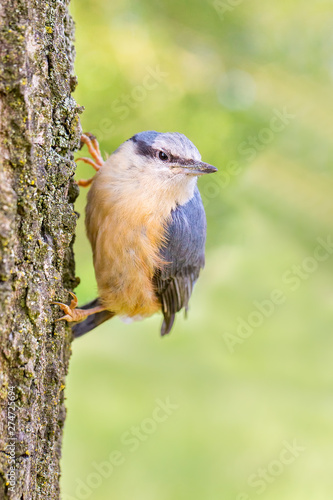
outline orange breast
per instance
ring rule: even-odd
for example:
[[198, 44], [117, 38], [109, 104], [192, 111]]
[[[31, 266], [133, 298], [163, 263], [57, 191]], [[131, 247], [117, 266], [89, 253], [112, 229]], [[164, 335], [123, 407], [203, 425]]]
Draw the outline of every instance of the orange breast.
[[134, 316], [139, 315], [148, 316], [158, 311], [161, 307], [153, 289], [152, 280], [156, 268], [162, 265], [159, 255], [159, 249], [163, 243], [166, 219], [161, 217], [149, 215], [145, 212], [138, 209], [134, 210], [129, 204], [112, 203], [109, 198], [105, 204], [101, 199], [98, 204], [94, 199], [98, 194], [94, 184], [89, 193], [86, 218], [87, 233], [93, 247], [94, 264], [99, 293], [102, 302], [105, 307], [119, 315]]

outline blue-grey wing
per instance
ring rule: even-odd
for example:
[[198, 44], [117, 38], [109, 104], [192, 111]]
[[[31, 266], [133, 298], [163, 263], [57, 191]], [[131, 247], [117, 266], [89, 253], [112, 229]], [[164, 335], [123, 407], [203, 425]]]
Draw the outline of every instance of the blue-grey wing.
[[171, 219], [167, 228], [167, 237], [166, 244], [161, 248], [160, 255], [166, 264], [162, 268], [157, 270], [153, 279], [156, 293], [161, 303], [164, 319], [161, 330], [161, 336], [169, 333], [171, 329], [177, 312], [183, 308], [187, 311], [189, 301], [194, 285], [205, 262], [206, 218], [204, 209], [198, 188], [196, 188], [193, 197], [185, 204], [176, 208], [171, 215]]

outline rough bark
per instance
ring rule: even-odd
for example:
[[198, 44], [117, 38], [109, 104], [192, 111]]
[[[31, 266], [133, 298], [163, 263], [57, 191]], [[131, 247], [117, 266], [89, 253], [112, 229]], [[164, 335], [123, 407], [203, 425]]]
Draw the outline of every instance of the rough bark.
[[60, 314], [58, 307], [51, 305], [52, 300], [68, 301], [68, 290], [72, 290], [76, 284], [72, 246], [76, 221], [73, 203], [78, 193], [72, 179], [75, 168], [72, 152], [78, 144], [80, 129], [77, 106], [71, 95], [76, 83], [73, 73], [73, 22], [67, 11], [68, 1], [1, 0], [0, 10], [1, 50], [0, 75], [0, 259], [0, 452], [0, 499], [59, 499], [60, 460], [62, 433], [65, 417], [64, 396], [65, 380], [70, 354], [71, 332], [67, 325], [54, 321]]

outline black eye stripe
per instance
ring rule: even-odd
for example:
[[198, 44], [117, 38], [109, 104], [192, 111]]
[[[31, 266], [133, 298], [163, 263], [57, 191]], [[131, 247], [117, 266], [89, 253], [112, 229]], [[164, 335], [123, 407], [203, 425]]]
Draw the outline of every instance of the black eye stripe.
[[182, 158], [176, 155], [172, 155], [170, 152], [166, 152], [158, 149], [156, 149], [146, 143], [146, 142], [136, 139], [134, 135], [133, 141], [136, 145], [136, 153], [140, 155], [144, 156], [148, 158], [159, 158], [159, 153], [163, 153], [167, 155], [167, 159], [162, 159], [162, 161], [168, 161], [172, 163], [176, 163], [180, 165], [187, 165], [194, 164], [196, 160]]
[[154, 149], [143, 141], [139, 140], [137, 140], [133, 142], [137, 143], [136, 144], [136, 150], [137, 154], [148, 157], [154, 157], [155, 153]]

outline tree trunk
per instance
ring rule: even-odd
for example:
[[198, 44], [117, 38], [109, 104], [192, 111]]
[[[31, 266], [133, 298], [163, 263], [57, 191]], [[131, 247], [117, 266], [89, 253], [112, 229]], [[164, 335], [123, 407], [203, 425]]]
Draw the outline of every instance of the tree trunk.
[[77, 195], [77, 188], [72, 179], [75, 169], [72, 152], [79, 143], [80, 129], [78, 114], [80, 110], [71, 96], [77, 81], [73, 75], [73, 22], [68, 13], [66, 0], [1, 0], [0, 11], [1, 34], [0, 91], [0, 156], [1, 160], [0, 181], [0, 401], [0, 499], [59, 499], [59, 486], [62, 431], [65, 418], [64, 396], [65, 380], [70, 354], [71, 330], [64, 322], [54, 322], [60, 315], [59, 307], [50, 304], [53, 300], [68, 301], [68, 291], [75, 287], [74, 262], [72, 249], [76, 220], [73, 203]]

